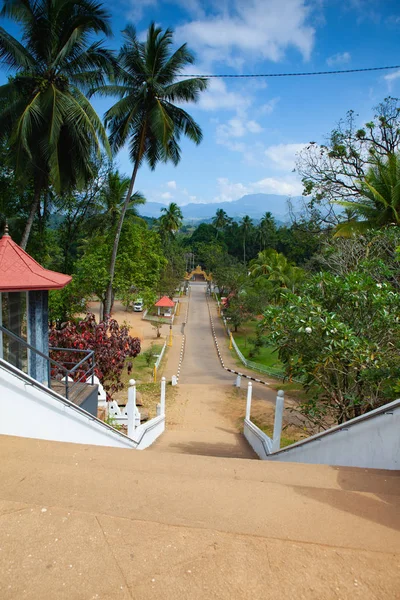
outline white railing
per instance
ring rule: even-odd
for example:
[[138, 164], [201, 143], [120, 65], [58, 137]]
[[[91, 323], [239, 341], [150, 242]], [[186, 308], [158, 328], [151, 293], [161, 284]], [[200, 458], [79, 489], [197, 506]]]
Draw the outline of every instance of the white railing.
[[114, 400], [111, 404], [110, 402], [109, 414], [118, 425], [126, 425], [128, 430], [127, 435], [131, 439], [136, 443], [136, 449], [141, 450], [150, 446], [165, 430], [166, 385], [166, 380], [163, 376], [161, 383], [160, 402], [157, 407], [157, 416], [150, 420], [142, 424], [140, 422], [141, 416], [136, 404], [136, 381], [132, 379], [129, 381], [128, 396], [128, 401], [125, 407], [122, 411]]
[[[284, 380], [286, 376], [284, 372], [280, 370], [267, 367], [259, 363], [246, 359], [241, 351], [238, 346], [234, 338], [233, 334], [228, 325], [226, 318], [222, 317], [224, 325], [232, 344], [232, 346], [241, 362], [248, 368], [259, 372], [269, 376]], [[297, 379], [293, 379], [293, 381], [298, 381]]]
[[165, 341], [160, 353], [155, 363], [155, 364], [156, 369], [158, 369], [160, 365], [166, 349], [167, 343], [167, 341]]
[[255, 424], [251, 420], [252, 386], [250, 381], [248, 385], [246, 407], [246, 413], [244, 421], [244, 428], [243, 433], [248, 442], [260, 459], [264, 460], [268, 458], [270, 454], [279, 451], [280, 447], [282, 427], [284, 403], [284, 393], [282, 390], [278, 391], [276, 401], [273, 436], [272, 439]]

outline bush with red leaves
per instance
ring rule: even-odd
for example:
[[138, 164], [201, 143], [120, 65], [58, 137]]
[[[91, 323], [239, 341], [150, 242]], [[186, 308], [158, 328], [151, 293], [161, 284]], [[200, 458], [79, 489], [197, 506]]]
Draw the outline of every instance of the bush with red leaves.
[[[95, 354], [95, 373], [110, 396], [123, 388], [121, 377], [126, 358], [135, 358], [140, 352], [141, 348], [139, 339], [130, 336], [127, 327], [119, 325], [115, 319], [110, 318], [97, 325], [94, 314], [88, 314], [85, 319], [77, 323], [70, 321], [66, 323], [59, 329], [51, 328], [49, 335], [49, 345], [53, 347], [83, 350], [93, 350]], [[70, 370], [72, 360], [76, 364], [85, 357], [85, 354], [56, 351], [51, 351], [51, 358]], [[74, 380], [80, 379], [90, 366], [87, 360], [78, 372], [74, 374]], [[58, 376], [55, 371], [52, 376]], [[128, 367], [132, 368], [131, 362]]]

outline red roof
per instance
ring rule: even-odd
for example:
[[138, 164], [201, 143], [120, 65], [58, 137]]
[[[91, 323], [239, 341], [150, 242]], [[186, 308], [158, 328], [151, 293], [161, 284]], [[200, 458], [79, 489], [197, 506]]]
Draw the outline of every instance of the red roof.
[[45, 269], [31, 257], [11, 239], [11, 238], [6, 232], [0, 240], [0, 292], [59, 289], [64, 287], [71, 281], [72, 277], [68, 275], [62, 274]]
[[157, 307], [174, 307], [175, 303], [169, 298], [167, 296], [164, 296], [159, 300], [155, 303], [156, 308]]

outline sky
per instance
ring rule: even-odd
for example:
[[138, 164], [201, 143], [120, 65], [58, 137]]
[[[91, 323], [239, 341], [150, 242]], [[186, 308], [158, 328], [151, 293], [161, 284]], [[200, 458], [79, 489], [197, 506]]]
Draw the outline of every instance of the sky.
[[[182, 141], [182, 160], [177, 167], [161, 164], [152, 172], [144, 165], [139, 172], [136, 185], [149, 201], [184, 204], [191, 202], [229, 202], [249, 193], [269, 193], [293, 196], [301, 194], [302, 186], [298, 176], [293, 172], [296, 154], [310, 141], [324, 143], [327, 135], [349, 109], [355, 109], [361, 124], [371, 119], [374, 107], [388, 95], [400, 96], [400, 69], [390, 71], [326, 76], [262, 79], [212, 79], [198, 104], [184, 106], [202, 127], [204, 138], [199, 147], [187, 140]], [[128, 22], [134, 24], [142, 38], [150, 22], [173, 29], [176, 46], [186, 42], [196, 57], [196, 63], [187, 72], [198, 74], [222, 74], [277, 73], [360, 68], [400, 64], [400, 2], [396, 0], [114, 0], [105, 4], [112, 13], [114, 37], [110, 44], [117, 48], [121, 41], [120, 32]], [[132, 169], [127, 151], [122, 150], [116, 159], [120, 170], [128, 175]], [[110, 104], [110, 100], [94, 98], [93, 103], [101, 116]]]

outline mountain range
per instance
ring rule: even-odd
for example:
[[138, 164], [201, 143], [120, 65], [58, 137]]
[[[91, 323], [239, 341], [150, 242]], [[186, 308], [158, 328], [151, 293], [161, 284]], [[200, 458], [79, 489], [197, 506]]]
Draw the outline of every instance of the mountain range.
[[[190, 203], [180, 207], [182, 211], [185, 222], [196, 221], [206, 221], [211, 219], [215, 216], [216, 210], [222, 208], [231, 217], [237, 219], [247, 215], [253, 219], [259, 219], [267, 212], [271, 212], [274, 217], [281, 222], [289, 221], [289, 214], [287, 202], [287, 196], [283, 195], [264, 194], [263, 193], [246, 195], [236, 201], [213, 203]], [[161, 209], [167, 206], [164, 204], [153, 202], [147, 202], [146, 204], [138, 208], [141, 215], [147, 217], [158, 218], [161, 213]], [[302, 197], [292, 197], [291, 200], [294, 210], [299, 209]]]

